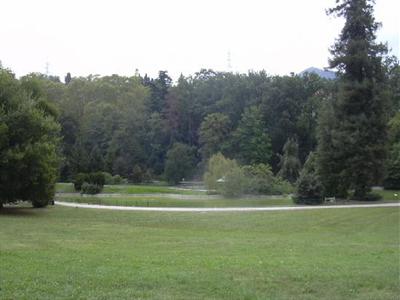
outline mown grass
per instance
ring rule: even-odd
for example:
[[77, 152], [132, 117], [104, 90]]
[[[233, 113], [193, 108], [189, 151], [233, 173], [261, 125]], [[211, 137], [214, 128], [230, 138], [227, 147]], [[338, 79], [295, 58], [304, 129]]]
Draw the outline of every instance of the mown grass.
[[[152, 185], [136, 185], [131, 184], [127, 185], [105, 185], [103, 189], [102, 193], [109, 193], [132, 194], [172, 194], [195, 195], [200, 195], [205, 194], [205, 192], [188, 190], [185, 190], [168, 186]], [[74, 188], [72, 183], [56, 183], [56, 193], [71, 193], [75, 192]]]
[[111, 211], [55, 207], [43, 209], [4, 209], [0, 216], [0, 299], [398, 299], [399, 292], [399, 208], [330, 209], [332, 210], [249, 213], [154, 213]]
[[390, 190], [375, 190], [374, 193], [380, 194], [383, 198], [383, 200], [391, 200], [389, 201], [395, 200], [399, 201], [400, 199], [400, 191]]
[[56, 200], [68, 202], [83, 203], [106, 205], [127, 206], [150, 207], [252, 207], [293, 205], [293, 202], [290, 197], [284, 197], [275, 199], [267, 198], [235, 198], [231, 199], [227, 198], [207, 199], [174, 199], [159, 197], [152, 197], [144, 196], [140, 198], [134, 197], [101, 197], [101, 195], [95, 196], [83, 196], [57, 195]]

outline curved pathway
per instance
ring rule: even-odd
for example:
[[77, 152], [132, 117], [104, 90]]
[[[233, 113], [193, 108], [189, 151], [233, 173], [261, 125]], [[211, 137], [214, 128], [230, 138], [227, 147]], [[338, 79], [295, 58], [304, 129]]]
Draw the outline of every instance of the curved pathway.
[[106, 209], [111, 210], [134, 211], [146, 211], [169, 212], [235, 212], [258, 211], [278, 211], [301, 210], [329, 209], [336, 208], [363, 208], [386, 207], [400, 207], [400, 203], [363, 204], [336, 205], [308, 206], [287, 206], [265, 207], [237, 207], [215, 208], [194, 208], [172, 207], [145, 207], [123, 206], [111, 206], [91, 204], [73, 203], [67, 202], [55, 201], [55, 204], [62, 206], [80, 208]]

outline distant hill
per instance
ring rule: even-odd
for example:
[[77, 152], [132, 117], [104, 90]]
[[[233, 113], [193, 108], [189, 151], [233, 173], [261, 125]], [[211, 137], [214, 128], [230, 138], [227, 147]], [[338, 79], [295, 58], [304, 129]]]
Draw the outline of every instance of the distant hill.
[[336, 76], [335, 72], [330, 71], [317, 68], [313, 67], [310, 67], [299, 73], [300, 75], [304, 75], [306, 73], [312, 73], [317, 75], [323, 78], [332, 80], [336, 78]]

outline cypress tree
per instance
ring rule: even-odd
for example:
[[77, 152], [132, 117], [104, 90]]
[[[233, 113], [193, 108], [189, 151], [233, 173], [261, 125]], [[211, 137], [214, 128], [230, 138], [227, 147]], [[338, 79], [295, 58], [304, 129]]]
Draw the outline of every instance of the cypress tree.
[[384, 80], [384, 73], [382, 65], [382, 57], [387, 53], [386, 45], [376, 43], [376, 32], [380, 25], [373, 16], [373, 0], [337, 0], [337, 6], [327, 12], [345, 18], [345, 24], [339, 37], [331, 49], [332, 58], [329, 63], [331, 68], [337, 68], [339, 77], [339, 92], [334, 105], [334, 113], [335, 123], [333, 127], [335, 134], [335, 147], [331, 147], [335, 153], [323, 153], [325, 157], [330, 155], [340, 166], [339, 171], [342, 178], [341, 182], [347, 182], [347, 188], [354, 190], [354, 198], [363, 199], [370, 189], [371, 185], [378, 181], [382, 177], [385, 154], [386, 130], [385, 102], [381, 92], [381, 88]]

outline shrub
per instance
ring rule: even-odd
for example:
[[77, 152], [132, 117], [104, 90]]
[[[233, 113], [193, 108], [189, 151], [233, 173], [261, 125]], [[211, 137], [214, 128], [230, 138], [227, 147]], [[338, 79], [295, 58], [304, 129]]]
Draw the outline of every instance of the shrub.
[[265, 164], [255, 164], [257, 165], [245, 166], [242, 167], [246, 177], [245, 183], [246, 183], [245, 189], [245, 193], [250, 194], [267, 194], [271, 195], [282, 194], [288, 194], [293, 192], [293, 186], [287, 181], [279, 177], [275, 177], [273, 174], [270, 166]]
[[377, 193], [368, 193], [365, 197], [364, 201], [378, 201], [382, 199], [383, 198], [382, 195], [381, 195]]
[[101, 172], [96, 172], [94, 173], [88, 173], [90, 174], [82, 173], [78, 173], [75, 178], [74, 183], [74, 187], [76, 191], [81, 191], [84, 183], [86, 183], [100, 186], [102, 190], [105, 183], [106, 179], [105, 175]]
[[105, 177], [103, 173], [104, 172], [95, 172], [93, 173], [89, 173], [88, 176], [88, 181], [86, 182], [93, 184], [99, 185], [99, 186], [103, 187], [105, 183]]
[[105, 180], [105, 184], [107, 185], [111, 185], [115, 183], [113, 181], [113, 177], [110, 173], [106, 172], [102, 172], [104, 176]]
[[242, 167], [243, 170], [247, 179], [246, 182], [245, 192], [249, 194], [256, 194], [260, 193], [265, 194], [271, 194], [274, 189], [276, 179], [273, 174], [270, 166], [265, 164], [255, 164], [257, 165], [246, 166]]
[[119, 174], [115, 175], [111, 178], [113, 178], [113, 184], [122, 184], [124, 179], [119, 175], [117, 175]]
[[100, 193], [102, 190], [103, 186], [101, 186], [97, 184], [95, 184], [84, 182], [82, 185], [81, 189], [81, 193], [84, 194], [88, 194], [92, 195]]
[[74, 187], [76, 191], [80, 191], [84, 182], [88, 182], [88, 174], [84, 173], [78, 173], [75, 177], [74, 183]]
[[295, 203], [300, 204], [321, 204], [323, 201], [322, 189], [322, 185], [316, 170], [316, 157], [314, 153], [310, 153], [301, 172], [298, 180], [296, 186], [296, 193], [293, 199]]
[[246, 186], [249, 186], [248, 179], [245, 173], [241, 167], [237, 166], [233, 168], [225, 175], [224, 180], [219, 188], [224, 196], [231, 197], [237, 197], [243, 194], [245, 190]]
[[219, 153], [212, 156], [209, 160], [207, 166], [207, 170], [204, 175], [204, 179], [206, 187], [209, 191], [213, 190], [220, 191], [223, 184], [223, 182], [218, 182], [221, 178], [223, 181], [225, 176], [232, 170], [238, 167], [237, 161], [225, 158], [221, 153]]
[[274, 184], [272, 187], [271, 194], [276, 195], [290, 194], [294, 192], [295, 190], [294, 186], [289, 182], [279, 177], [274, 177]]

